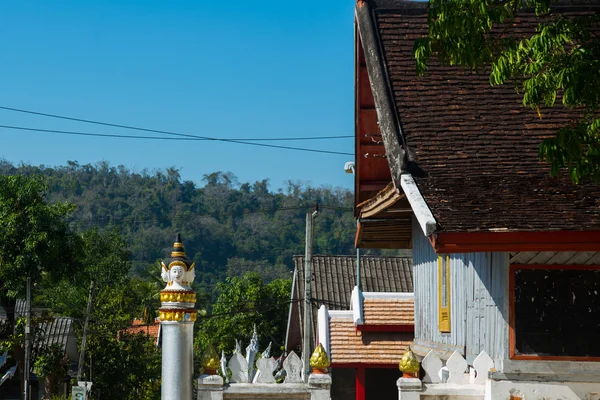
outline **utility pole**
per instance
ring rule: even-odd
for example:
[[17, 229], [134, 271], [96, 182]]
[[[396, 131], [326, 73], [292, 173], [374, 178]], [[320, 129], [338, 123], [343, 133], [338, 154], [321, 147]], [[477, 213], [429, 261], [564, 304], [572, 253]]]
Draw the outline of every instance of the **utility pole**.
[[308, 383], [308, 378], [310, 374], [310, 366], [309, 362], [311, 354], [311, 316], [312, 312], [311, 299], [311, 276], [312, 258], [313, 236], [314, 230], [313, 225], [314, 219], [318, 213], [318, 205], [314, 205], [312, 213], [308, 212], [306, 215], [306, 228], [304, 280], [305, 280], [304, 306], [303, 347], [302, 353], [303, 355], [304, 381]]
[[86, 347], [86, 342], [88, 330], [89, 320], [91, 312], [94, 294], [94, 280], [91, 280], [87, 306], [86, 310], [86, 314], [82, 339], [81, 345], [81, 349], [78, 366], [77, 382], [81, 381], [82, 374]]
[[359, 291], [363, 290], [362, 289], [361, 284], [361, 263], [360, 248], [356, 247], [356, 257], [357, 272], [356, 270], [357, 275], [356, 284]]
[[27, 277], [26, 298], [26, 315], [25, 338], [25, 349], [24, 372], [24, 400], [29, 400], [30, 393], [29, 392], [30, 363], [31, 355], [31, 345], [30, 341], [31, 323], [31, 277]]

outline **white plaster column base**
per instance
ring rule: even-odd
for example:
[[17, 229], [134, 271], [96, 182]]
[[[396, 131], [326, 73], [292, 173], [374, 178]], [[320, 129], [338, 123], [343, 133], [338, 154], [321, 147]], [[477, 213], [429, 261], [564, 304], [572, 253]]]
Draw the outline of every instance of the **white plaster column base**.
[[422, 383], [420, 379], [414, 378], [402, 378], [402, 377], [397, 380], [398, 394], [398, 400], [419, 400], [422, 389]]
[[201, 375], [198, 379], [198, 386], [197, 390], [198, 394], [197, 400], [223, 400], [223, 378], [219, 375]]
[[162, 348], [162, 373], [161, 400], [189, 400], [193, 398], [193, 322], [161, 322]]
[[308, 384], [311, 391], [311, 400], [330, 400], [330, 392], [332, 381], [331, 375], [325, 374], [311, 374], [308, 380]]

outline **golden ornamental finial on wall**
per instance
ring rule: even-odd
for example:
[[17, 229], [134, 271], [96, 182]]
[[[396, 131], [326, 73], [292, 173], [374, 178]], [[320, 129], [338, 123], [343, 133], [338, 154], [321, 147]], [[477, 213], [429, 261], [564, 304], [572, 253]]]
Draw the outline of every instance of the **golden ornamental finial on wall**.
[[313, 369], [315, 373], [325, 373], [327, 368], [330, 366], [330, 361], [326, 351], [320, 342], [310, 358], [310, 365]]

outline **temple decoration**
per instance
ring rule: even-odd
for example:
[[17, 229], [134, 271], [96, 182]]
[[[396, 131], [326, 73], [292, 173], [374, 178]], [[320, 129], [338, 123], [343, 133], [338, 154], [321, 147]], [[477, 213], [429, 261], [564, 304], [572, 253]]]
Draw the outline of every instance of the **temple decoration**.
[[420, 370], [420, 365], [416, 357], [409, 346], [408, 346], [399, 364], [399, 368], [402, 373], [403, 371], [403, 377], [408, 378], [416, 378], [418, 374], [419, 368]]
[[178, 234], [171, 253], [171, 257], [164, 260], [161, 264], [162, 267], [161, 276], [163, 280], [167, 285], [162, 293], [174, 291], [182, 294], [190, 291], [190, 284], [195, 278], [195, 263], [186, 256], [180, 234]]
[[[187, 257], [183, 245], [180, 234], [177, 234], [170, 257], [161, 262], [161, 277], [167, 284], [160, 294], [161, 306], [159, 313], [161, 324], [162, 346], [162, 377], [161, 400], [170, 400], [191, 399], [193, 394], [192, 376], [193, 372], [193, 325], [197, 317], [197, 312], [195, 308], [196, 294], [190, 286], [195, 277], [194, 262]], [[214, 369], [218, 369], [218, 356], [214, 356], [217, 361], [217, 365]]]
[[253, 334], [249, 344], [246, 348], [246, 360], [248, 367], [249, 378], [249, 382], [253, 381], [255, 373], [256, 372], [254, 366], [255, 361], [255, 357], [258, 352], [258, 336], [257, 331], [256, 324], [254, 324]]
[[214, 347], [210, 343], [202, 355], [201, 364], [204, 370], [204, 373], [210, 375], [215, 375], [217, 371], [220, 366], [220, 360], [218, 355]]
[[326, 369], [330, 366], [330, 361], [327, 353], [320, 342], [310, 358], [310, 365], [313, 369], [313, 373], [326, 373]]

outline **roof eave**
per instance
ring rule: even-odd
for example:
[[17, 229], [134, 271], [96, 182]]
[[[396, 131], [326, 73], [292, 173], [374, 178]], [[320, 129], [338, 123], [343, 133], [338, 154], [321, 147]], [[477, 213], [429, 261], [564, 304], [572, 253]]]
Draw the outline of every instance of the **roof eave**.
[[400, 175], [405, 169], [405, 162], [404, 139], [401, 131], [397, 113], [392, 95], [388, 77], [385, 66], [381, 43], [371, 7], [368, 1], [358, 1], [355, 8], [355, 14], [368, 72], [371, 89], [375, 104], [379, 125], [383, 140], [387, 158], [393, 180], [396, 187], [400, 186]]
[[453, 253], [488, 252], [548, 251], [600, 251], [600, 231], [514, 231], [512, 232], [441, 232], [429, 237], [430, 241], [436, 252], [445, 254]]

